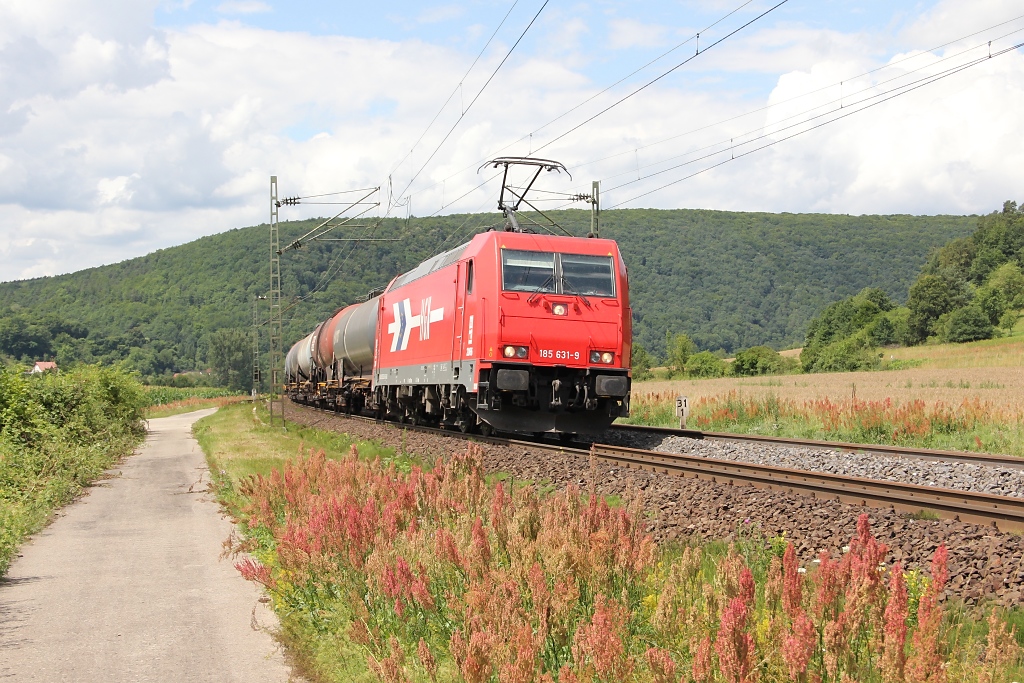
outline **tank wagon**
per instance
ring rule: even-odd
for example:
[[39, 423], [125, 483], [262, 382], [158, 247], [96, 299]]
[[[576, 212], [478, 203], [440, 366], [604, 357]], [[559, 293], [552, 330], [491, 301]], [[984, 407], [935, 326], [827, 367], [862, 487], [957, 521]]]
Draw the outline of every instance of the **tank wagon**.
[[436, 424], [468, 431], [587, 433], [603, 431], [616, 417], [629, 415], [631, 318], [626, 268], [615, 241], [494, 231], [476, 235], [470, 242], [427, 260], [391, 281], [383, 291], [372, 292], [365, 302], [343, 308], [290, 348], [285, 361], [286, 393], [295, 401], [344, 412], [371, 411], [380, 418], [413, 423]]

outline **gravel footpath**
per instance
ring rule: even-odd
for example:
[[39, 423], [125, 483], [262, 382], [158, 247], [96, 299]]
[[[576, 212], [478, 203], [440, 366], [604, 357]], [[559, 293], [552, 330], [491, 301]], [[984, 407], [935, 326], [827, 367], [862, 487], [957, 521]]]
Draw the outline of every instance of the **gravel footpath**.
[[[1024, 539], [1018, 534], [1000, 532], [996, 528], [945, 520], [918, 520], [892, 510], [866, 508], [839, 502], [742, 486], [725, 485], [699, 479], [679, 478], [597, 463], [596, 490], [603, 495], [641, 496], [650, 519], [647, 527], [657, 541], [733, 539], [745, 530], [759, 528], [766, 536], [786, 535], [794, 544], [801, 558], [807, 563], [824, 550], [837, 558], [856, 531], [856, 518], [865, 511], [870, 515], [874, 535], [891, 548], [887, 560], [927, 571], [935, 549], [944, 542], [950, 550], [950, 594], [960, 596], [970, 603], [986, 597], [1006, 606], [1024, 604]], [[571, 482], [586, 490], [590, 487], [590, 465], [588, 457], [529, 448], [481, 443], [487, 472], [507, 472], [517, 478], [550, 483], [560, 488]], [[305, 425], [336, 431], [378, 442], [429, 457], [445, 456], [463, 446], [444, 436], [405, 431], [396, 426], [355, 420], [289, 403], [286, 418]], [[631, 437], [630, 445], [651, 447]]]

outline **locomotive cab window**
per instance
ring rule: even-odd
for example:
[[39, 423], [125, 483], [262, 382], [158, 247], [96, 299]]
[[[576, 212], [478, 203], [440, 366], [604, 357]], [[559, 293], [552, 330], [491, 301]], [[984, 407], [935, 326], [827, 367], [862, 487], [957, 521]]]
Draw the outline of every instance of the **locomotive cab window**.
[[502, 267], [503, 289], [507, 291], [538, 292], [552, 293], [556, 292], [555, 271], [555, 254], [551, 253], [513, 250], [502, 250]]
[[466, 291], [469, 295], [473, 292], [474, 274], [474, 264], [473, 260], [469, 260], [467, 266], [466, 287]]
[[502, 268], [503, 290], [510, 291], [551, 293], [604, 297], [615, 297], [614, 267], [612, 257], [512, 250], [502, 250]]
[[565, 293], [601, 297], [614, 297], [614, 274], [611, 256], [598, 256], [567, 254], [560, 254], [560, 261], [562, 273], [561, 283]]

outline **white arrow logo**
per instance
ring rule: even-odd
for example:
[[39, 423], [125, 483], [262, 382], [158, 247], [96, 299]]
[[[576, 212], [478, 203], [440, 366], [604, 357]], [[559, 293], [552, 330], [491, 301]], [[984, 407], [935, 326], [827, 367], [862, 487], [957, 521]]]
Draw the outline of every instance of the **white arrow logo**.
[[430, 339], [430, 323], [443, 321], [444, 308], [431, 309], [432, 296], [421, 300], [421, 313], [415, 316], [411, 314], [410, 298], [394, 303], [393, 308], [395, 320], [388, 325], [388, 333], [393, 335], [391, 347], [391, 352], [407, 350], [410, 335], [413, 328], [419, 328], [419, 337], [421, 341]]

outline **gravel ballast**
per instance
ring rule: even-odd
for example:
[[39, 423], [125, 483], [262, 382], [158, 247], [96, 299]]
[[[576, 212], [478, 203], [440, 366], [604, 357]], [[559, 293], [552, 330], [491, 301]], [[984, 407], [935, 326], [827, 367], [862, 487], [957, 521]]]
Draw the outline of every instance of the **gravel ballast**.
[[1024, 470], [1004, 467], [903, 457], [877, 453], [855, 452], [719, 440], [704, 440], [675, 436], [662, 437], [657, 445], [644, 447], [661, 452], [692, 455], [702, 457], [842, 475], [1007, 496], [1024, 497]]
[[[950, 549], [950, 593], [972, 603], [986, 597], [1008, 607], [1024, 603], [1024, 546], [1021, 535], [952, 520], [920, 520], [890, 509], [876, 509], [745, 486], [726, 485], [699, 479], [673, 477], [639, 470], [625, 469], [597, 462], [595, 488], [602, 495], [640, 496], [649, 518], [648, 529], [658, 542], [720, 539], [728, 541], [757, 529], [767, 536], [784, 536], [793, 542], [802, 560], [808, 563], [822, 551], [838, 557], [856, 531], [857, 517], [867, 511], [876, 537], [890, 548], [888, 560], [927, 572], [932, 555], [941, 542]], [[585, 490], [591, 487], [591, 462], [584, 456], [531, 448], [481, 443], [487, 472], [505, 472], [519, 479], [548, 483], [560, 488], [571, 482]], [[400, 426], [353, 419], [291, 404], [287, 406], [287, 418], [305, 425], [345, 433], [427, 457], [446, 456], [465, 445], [442, 435], [403, 430]], [[669, 438], [644, 436], [645, 444], [631, 436], [625, 445], [647, 448], [661, 448]], [[849, 454], [825, 451], [834, 462]], [[715, 443], [682, 439], [702, 446]], [[736, 442], [719, 442], [736, 447]]]

